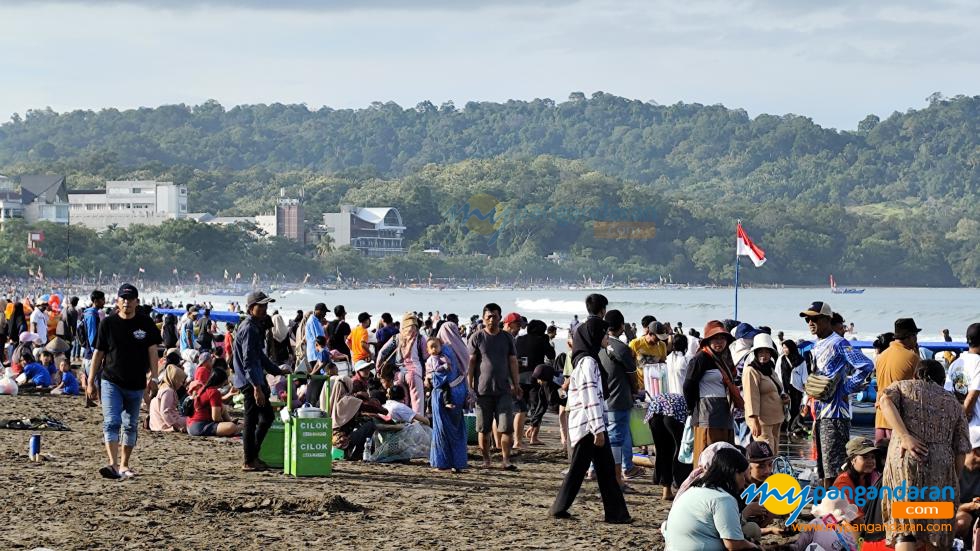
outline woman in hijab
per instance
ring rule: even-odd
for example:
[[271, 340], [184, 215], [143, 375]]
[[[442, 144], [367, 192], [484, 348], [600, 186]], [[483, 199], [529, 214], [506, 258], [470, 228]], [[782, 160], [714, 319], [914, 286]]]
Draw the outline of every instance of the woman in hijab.
[[803, 394], [807, 371], [806, 361], [799, 352], [798, 346], [794, 341], [787, 339], [781, 343], [782, 353], [777, 361], [777, 367], [784, 391], [790, 396], [790, 417], [798, 416], [803, 399]]
[[751, 353], [753, 356], [743, 372], [743, 385], [745, 396], [745, 410], [746, 420], [751, 430], [753, 440], [768, 442], [774, 454], [778, 454], [780, 427], [785, 418], [784, 407], [789, 401], [789, 397], [783, 393], [783, 389], [775, 370], [776, 365], [773, 359], [776, 353], [774, 341], [767, 333], [761, 333], [755, 336]]
[[[469, 363], [469, 353], [460, 336], [458, 328], [454, 322], [445, 321], [440, 328], [438, 338], [442, 349], [435, 355], [431, 354], [434, 349], [432, 341], [428, 343], [430, 357], [426, 364], [427, 368], [432, 367], [432, 394], [431, 399], [432, 421], [432, 439], [430, 449], [430, 463], [434, 469], [459, 472], [467, 467], [467, 438], [463, 407], [468, 394], [466, 376]], [[437, 361], [443, 355], [449, 362]]]
[[162, 339], [162, 343], [165, 349], [176, 348], [179, 343], [179, 339], [177, 331], [177, 319], [175, 315], [171, 314], [166, 314], [163, 322], [163, 326], [161, 330]]
[[178, 353], [171, 353], [167, 359], [168, 363], [162, 377], [157, 394], [150, 402], [149, 413], [149, 427], [151, 431], [174, 432], [186, 432], [187, 420], [179, 413], [179, 406], [187, 379], [186, 373], [179, 366], [180, 358]]
[[607, 344], [607, 323], [597, 316], [591, 316], [574, 332], [572, 354], [574, 367], [568, 391], [569, 437], [573, 449], [571, 462], [558, 495], [549, 512], [553, 518], [570, 518], [569, 512], [591, 463], [594, 467], [607, 523], [624, 524], [632, 521], [616, 476], [616, 467], [607, 435], [606, 422], [606, 410], [597, 353]]
[[405, 381], [407, 382], [412, 409], [419, 415], [425, 415], [425, 392], [424, 383], [425, 361], [428, 357], [423, 336], [420, 333], [418, 319], [414, 314], [406, 313], [403, 317], [397, 344], [405, 375]]
[[8, 302], [5, 298], [0, 298], [0, 363], [6, 363], [6, 351], [9, 333], [8, 330], [8, 321], [6, 315], [6, 309]]
[[730, 356], [729, 347], [734, 338], [725, 328], [722, 322], [714, 320], [706, 324], [700, 350], [690, 362], [684, 384], [684, 396], [688, 408], [692, 413], [692, 423], [695, 437], [693, 457], [696, 462], [705, 448], [711, 444], [718, 442], [734, 443], [734, 421], [732, 411], [733, 407], [740, 409], [744, 406], [740, 393], [733, 382], [735, 369]]
[[22, 302], [18, 301], [14, 303], [14, 304], [11, 316], [8, 322], [8, 331], [9, 339], [17, 345], [20, 333], [27, 331], [27, 322], [24, 310], [24, 306]]

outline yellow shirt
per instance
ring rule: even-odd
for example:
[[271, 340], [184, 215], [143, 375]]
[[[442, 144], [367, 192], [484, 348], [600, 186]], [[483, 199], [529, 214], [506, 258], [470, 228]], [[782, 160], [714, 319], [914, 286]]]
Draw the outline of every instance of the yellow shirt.
[[643, 366], [648, 363], [659, 363], [665, 361], [666, 355], [666, 343], [659, 341], [654, 344], [649, 344], [643, 335], [632, 340], [628, 345], [635, 355], [637, 362], [637, 369], [635, 374], [637, 385], [639, 391], [645, 390], [644, 379]]
[[352, 355], [352, 361], [365, 360], [370, 360], [370, 351], [362, 344], [368, 340], [368, 335], [367, 330], [359, 324], [352, 329], [350, 336], [350, 347]]
[[[875, 366], [878, 396], [882, 396], [884, 392], [892, 383], [913, 378], [915, 369], [920, 360], [919, 356], [915, 351], [907, 349], [900, 341], [895, 340], [890, 343], [889, 347], [876, 358]], [[890, 429], [881, 409], [876, 408], [875, 424], [876, 428]]]

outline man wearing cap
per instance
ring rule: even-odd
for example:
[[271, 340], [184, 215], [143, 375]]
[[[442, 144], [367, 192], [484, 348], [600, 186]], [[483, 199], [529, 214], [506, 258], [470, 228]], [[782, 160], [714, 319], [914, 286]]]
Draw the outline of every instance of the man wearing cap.
[[189, 305], [184, 318], [178, 328], [179, 340], [179, 345], [181, 352], [191, 349], [195, 349], [196, 341], [194, 328], [198, 313], [198, 307], [193, 305]]
[[644, 329], [644, 334], [630, 341], [629, 346], [633, 353], [638, 367], [636, 373], [637, 391], [641, 393], [644, 389], [653, 394], [656, 389], [648, 388], [646, 382], [648, 376], [647, 371], [652, 369], [645, 366], [664, 363], [667, 355], [666, 340], [667, 336], [662, 325], [652, 316], [643, 316], [641, 322]]
[[501, 309], [498, 304], [491, 303], [484, 306], [483, 313], [484, 327], [472, 334], [468, 341], [470, 356], [468, 379], [471, 388], [476, 390], [477, 399], [476, 408], [478, 439], [486, 469], [491, 466], [490, 449], [490, 436], [495, 420], [497, 430], [500, 434], [500, 445], [504, 470], [518, 470], [510, 461], [514, 415], [514, 399], [522, 399], [522, 390], [519, 385], [518, 365], [514, 337], [500, 330]]
[[[135, 475], [129, 465], [132, 454], [136, 444], [140, 410], [145, 390], [155, 390], [159, 355], [158, 346], [162, 341], [160, 331], [150, 317], [138, 312], [138, 290], [132, 284], [122, 284], [117, 293], [117, 313], [106, 317], [100, 324], [92, 362], [92, 379], [98, 380], [100, 373], [104, 373], [101, 383], [101, 399], [104, 418], [103, 426], [104, 440], [109, 463], [99, 471], [103, 477], [112, 479], [129, 478]], [[89, 385], [86, 391], [87, 399], [94, 400], [96, 396], [96, 385]], [[120, 429], [122, 433], [122, 451], [119, 455]]]
[[30, 317], [29, 328], [28, 330], [40, 336], [38, 344], [42, 346], [48, 342], [48, 316], [46, 312], [48, 306], [46, 297], [40, 297]]
[[[856, 436], [848, 441], [845, 447], [847, 459], [845, 463], [839, 467], [840, 473], [833, 485], [838, 488], [850, 490], [843, 494], [848, 503], [855, 504], [853, 499], [856, 487], [868, 487], [876, 485], [881, 476], [876, 469], [878, 449], [870, 438]], [[858, 519], [864, 518], [866, 505], [859, 507]]]
[[973, 323], [966, 329], [966, 339], [968, 348], [950, 367], [950, 371], [958, 370], [963, 373], [963, 377], [967, 384], [968, 391], [964, 404], [964, 412], [969, 424], [971, 440], [975, 438], [980, 439], [980, 388], [980, 323]]
[[521, 327], [521, 315], [515, 312], [511, 312], [504, 317], [502, 321], [504, 331], [516, 339], [520, 333]]
[[830, 379], [835, 385], [833, 396], [826, 402], [819, 401], [815, 402], [816, 424], [815, 440], [819, 458], [817, 466], [819, 475], [824, 480], [824, 487], [828, 487], [833, 483], [837, 470], [846, 460], [845, 444], [850, 438], [851, 415], [850, 396], [865, 385], [874, 368], [873, 364], [867, 356], [851, 347], [845, 339], [832, 330], [833, 311], [828, 303], [816, 301], [799, 314], [805, 320], [810, 331], [817, 339], [811, 350], [815, 373]]
[[[631, 490], [626, 484], [625, 479], [627, 475], [632, 479], [642, 473], [642, 469], [633, 464], [633, 447], [630, 429], [630, 416], [633, 406], [636, 365], [635, 358], [629, 347], [618, 338], [625, 332], [625, 320], [621, 311], [615, 309], [606, 311], [604, 319], [608, 325], [609, 345], [599, 351], [599, 364], [604, 372], [608, 390], [605, 396], [608, 436], [616, 467], [616, 477], [620, 487], [627, 491]], [[670, 438], [670, 435], [654, 435], [654, 437]]]
[[[748, 478], [748, 484], [762, 485], [768, 477], [772, 475], [772, 470], [775, 453], [770, 445], [764, 441], [754, 441], [746, 447], [745, 456], [749, 463]], [[778, 527], [768, 528], [775, 516], [756, 501], [744, 505], [741, 511], [742, 524], [752, 522], [763, 528], [763, 533], [779, 533]]]
[[[875, 360], [875, 367], [877, 386], [880, 396], [893, 383], [899, 381], [913, 379], [915, 369], [920, 360], [917, 341], [917, 335], [921, 330], [916, 325], [912, 318], [900, 318], [895, 321], [895, 339], [889, 345]], [[875, 427], [875, 444], [879, 443], [883, 440], [891, 438], [891, 429], [886, 420], [883, 412], [876, 404]]]
[[274, 419], [273, 409], [269, 402], [271, 391], [266, 380], [266, 373], [277, 376], [283, 373], [264, 352], [265, 336], [264, 321], [267, 316], [267, 305], [275, 300], [260, 291], [254, 291], [246, 296], [246, 311], [248, 315], [237, 327], [233, 345], [234, 385], [244, 397], [244, 429], [242, 434], [244, 455], [243, 471], [261, 470], [267, 467], [258, 457], [262, 443]]

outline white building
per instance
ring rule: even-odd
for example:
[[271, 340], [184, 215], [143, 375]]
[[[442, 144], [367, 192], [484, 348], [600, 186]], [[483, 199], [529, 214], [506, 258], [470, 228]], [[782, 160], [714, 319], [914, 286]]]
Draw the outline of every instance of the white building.
[[0, 175], [0, 224], [9, 219], [22, 218], [31, 224], [43, 221], [61, 224], [68, 224], [68, 201], [65, 177], [58, 175], [25, 175], [20, 177], [19, 191], [9, 178]]
[[404, 254], [403, 235], [406, 228], [397, 209], [392, 207], [360, 208], [342, 204], [340, 213], [323, 213], [323, 223], [326, 233], [331, 236], [335, 247], [350, 246], [371, 257], [379, 257]]
[[71, 223], [88, 227], [100, 231], [114, 225], [123, 228], [136, 224], [157, 225], [169, 220], [187, 217], [187, 189], [185, 185], [176, 185], [171, 182], [143, 181], [108, 181], [105, 190], [81, 190], [68, 192]]

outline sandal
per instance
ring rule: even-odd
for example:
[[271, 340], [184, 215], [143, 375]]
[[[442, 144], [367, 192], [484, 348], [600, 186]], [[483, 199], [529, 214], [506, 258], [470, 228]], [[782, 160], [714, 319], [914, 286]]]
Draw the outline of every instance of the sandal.
[[119, 471], [119, 480], [125, 480], [134, 478], [138, 475], [135, 472], [129, 469]]
[[512, 464], [511, 464], [501, 468], [506, 471], [516, 472], [520, 470], [519, 469], [516, 465]]
[[117, 480], [122, 478], [120, 474], [117, 470], [114, 465], [108, 465], [99, 469], [99, 473], [103, 478]]

